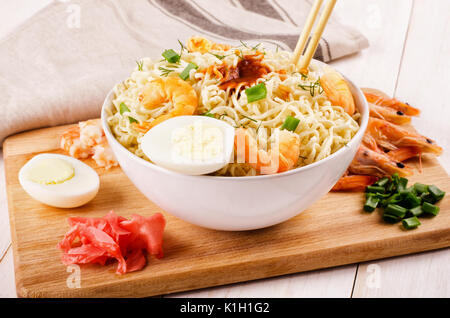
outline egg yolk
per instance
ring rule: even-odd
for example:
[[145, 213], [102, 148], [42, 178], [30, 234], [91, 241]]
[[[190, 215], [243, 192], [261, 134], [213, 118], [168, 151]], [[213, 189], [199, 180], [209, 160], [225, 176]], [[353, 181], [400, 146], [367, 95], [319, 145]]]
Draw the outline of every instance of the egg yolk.
[[45, 185], [54, 184], [59, 184], [71, 179], [74, 175], [74, 169], [72, 165], [68, 162], [64, 160], [55, 158], [48, 158], [40, 160], [30, 167], [27, 173], [27, 178], [32, 181], [41, 184]]

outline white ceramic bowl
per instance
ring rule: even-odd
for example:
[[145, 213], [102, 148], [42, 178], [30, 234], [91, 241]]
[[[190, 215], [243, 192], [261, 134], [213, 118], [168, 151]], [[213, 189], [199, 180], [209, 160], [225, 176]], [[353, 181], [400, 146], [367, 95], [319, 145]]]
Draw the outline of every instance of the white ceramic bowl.
[[120, 144], [113, 135], [107, 122], [107, 114], [105, 109], [112, 107], [113, 91], [108, 94], [103, 105], [101, 114], [103, 127], [108, 141], [123, 171], [141, 192], [163, 210], [187, 222], [211, 229], [236, 231], [262, 228], [277, 224], [296, 216], [327, 193], [344, 173], [354, 156], [360, 144], [367, 126], [369, 113], [367, 103], [361, 90], [355, 86], [353, 82], [346, 78], [354, 97], [357, 108], [361, 114], [360, 129], [349, 143], [330, 156], [312, 164], [277, 174], [245, 177], [194, 176], [177, 173], [155, 165], [135, 155]]

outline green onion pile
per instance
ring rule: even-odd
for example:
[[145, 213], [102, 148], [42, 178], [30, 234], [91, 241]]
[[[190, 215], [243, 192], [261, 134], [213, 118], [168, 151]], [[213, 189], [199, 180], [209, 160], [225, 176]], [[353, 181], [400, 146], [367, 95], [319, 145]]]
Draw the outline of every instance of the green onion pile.
[[363, 209], [367, 212], [373, 212], [377, 207], [383, 209], [383, 219], [389, 223], [393, 223], [401, 221], [404, 228], [409, 230], [416, 228], [421, 224], [418, 217], [427, 216], [436, 216], [439, 212], [439, 208], [435, 203], [440, 202], [446, 193], [434, 185], [425, 185], [417, 182], [413, 186], [407, 187], [408, 179], [400, 177], [395, 173], [391, 178], [385, 177], [371, 185], [366, 187], [365, 195], [366, 201]]

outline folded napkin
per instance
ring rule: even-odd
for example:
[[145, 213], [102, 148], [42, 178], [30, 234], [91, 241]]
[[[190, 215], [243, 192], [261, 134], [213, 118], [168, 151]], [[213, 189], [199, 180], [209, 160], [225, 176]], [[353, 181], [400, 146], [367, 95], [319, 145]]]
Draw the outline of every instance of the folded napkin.
[[[202, 35], [216, 42], [236, 44], [241, 40], [254, 45], [262, 41], [268, 49], [282, 48], [288, 50], [294, 49], [311, 4], [309, 0], [195, 0], [191, 1], [171, 0], [135, 0], [131, 1], [107, 0], [55, 1], [32, 17], [0, 42], [0, 115], [0, 145], [6, 136], [22, 131], [41, 127], [59, 125], [99, 117], [102, 103], [108, 91], [118, 82], [127, 77], [140, 58], [147, 56], [159, 58], [164, 48], [179, 48], [177, 40], [184, 42], [192, 35]], [[358, 51], [368, 46], [367, 39], [358, 32], [337, 22], [331, 17], [314, 57], [326, 62]]]

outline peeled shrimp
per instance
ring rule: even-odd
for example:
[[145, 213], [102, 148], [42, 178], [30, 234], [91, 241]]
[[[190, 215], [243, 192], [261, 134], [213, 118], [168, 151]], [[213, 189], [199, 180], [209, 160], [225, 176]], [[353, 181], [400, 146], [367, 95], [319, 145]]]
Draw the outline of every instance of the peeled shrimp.
[[273, 174], [286, 171], [292, 169], [297, 162], [300, 154], [300, 140], [298, 135], [292, 132], [285, 130], [281, 130], [277, 132], [277, 140], [270, 151], [266, 151], [258, 148], [257, 142], [247, 129], [242, 128], [238, 128], [235, 133], [235, 146], [238, 162], [244, 162], [249, 164], [259, 172], [262, 174]]
[[353, 97], [348, 85], [342, 75], [330, 67], [327, 67], [324, 74], [320, 78], [320, 83], [325, 93], [332, 104], [334, 105], [343, 107], [345, 111], [350, 115], [353, 115], [355, 111], [355, 105]]
[[195, 36], [188, 39], [187, 44], [187, 49], [191, 52], [199, 52], [203, 54], [208, 52], [212, 50], [218, 50], [225, 51], [229, 50], [232, 46], [225, 44], [221, 44], [213, 42], [205, 38], [199, 36]]
[[99, 119], [90, 120], [79, 122], [78, 126], [73, 127], [64, 132], [61, 137], [60, 147], [64, 150], [69, 153], [70, 156], [80, 159], [85, 159], [91, 157], [96, 162], [97, 166], [107, 169], [118, 165], [118, 163], [108, 144]]
[[436, 142], [431, 139], [414, 132], [408, 130], [397, 125], [395, 125], [387, 121], [375, 118], [369, 118], [369, 121], [366, 133], [371, 135], [376, 141], [378, 145], [386, 149], [393, 150], [402, 147], [414, 147], [419, 148], [421, 152], [438, 154], [439, 156], [442, 152], [442, 148], [436, 144]]
[[406, 115], [411, 116], [416, 116], [420, 114], [420, 110], [406, 103], [404, 103], [394, 98], [389, 97], [388, 95], [379, 90], [374, 89], [370, 88], [361, 88], [368, 102], [377, 105], [391, 108], [401, 112]]
[[134, 123], [136, 129], [146, 132], [158, 124], [170, 118], [185, 115], [193, 115], [197, 107], [198, 103], [197, 95], [194, 89], [190, 84], [178, 77], [169, 77], [165, 78], [159, 78], [152, 81], [145, 86], [140, 98], [141, 101], [144, 106], [149, 109], [153, 109], [158, 107], [162, 104], [170, 101], [173, 105], [173, 110], [166, 114], [160, 116], [151, 122], [146, 122], [139, 124]]

